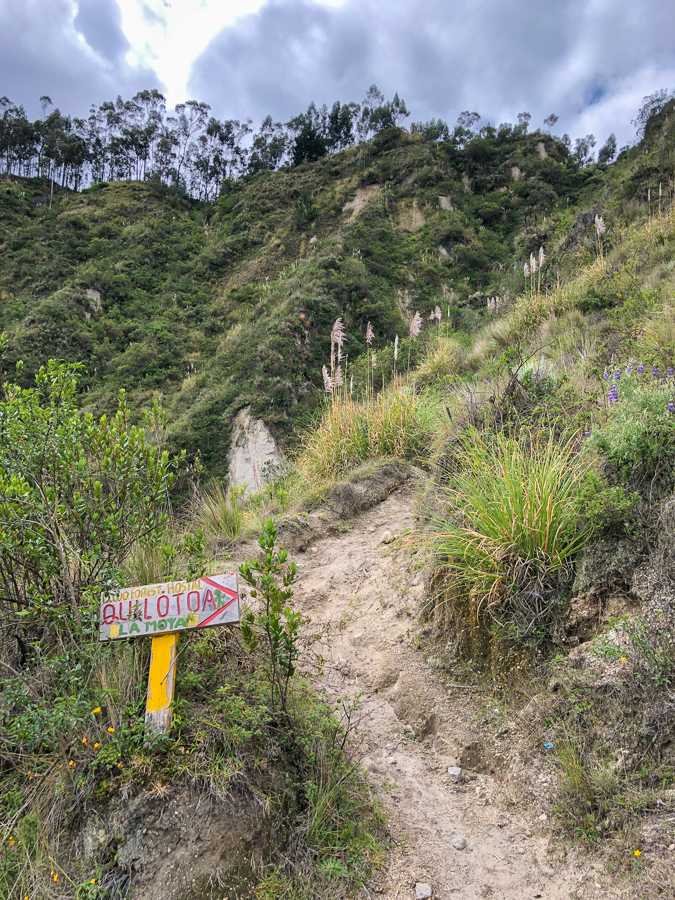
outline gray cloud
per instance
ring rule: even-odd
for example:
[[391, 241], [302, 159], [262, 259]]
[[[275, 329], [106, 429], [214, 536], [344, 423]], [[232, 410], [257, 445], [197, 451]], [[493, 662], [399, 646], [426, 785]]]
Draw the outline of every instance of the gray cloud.
[[477, 109], [488, 122], [515, 121], [518, 111], [529, 110], [536, 126], [552, 111], [560, 115], [560, 129], [576, 135], [593, 130], [601, 141], [614, 129], [622, 143], [634, 134], [630, 121], [643, 96], [661, 87], [675, 87], [675, 5], [657, 0], [547, 0], [467, 0], [463, 3], [433, 0], [348, 0], [341, 8], [317, 5], [307, 0], [273, 0], [262, 9], [218, 33], [193, 67], [190, 87], [193, 97], [210, 102], [216, 114], [257, 119], [268, 113], [283, 120], [305, 108], [309, 101], [360, 100], [369, 84], [376, 83], [389, 97], [396, 91], [405, 98], [415, 120], [439, 116], [453, 122], [463, 108]]
[[79, 0], [79, 13], [73, 0], [0, 0], [0, 95], [6, 95], [16, 103], [24, 104], [29, 115], [38, 115], [38, 97], [46, 93], [63, 112], [82, 116], [86, 114], [91, 103], [115, 98], [119, 94], [128, 97], [141, 88], [157, 85], [158, 79], [150, 69], [132, 69], [123, 61], [128, 44], [121, 29], [119, 11], [116, 0]]
[[[656, 0], [496, 0], [348, 0], [340, 7], [330, 7], [307, 0], [271, 0], [262, 9], [218, 33], [193, 66], [190, 96], [210, 103], [216, 115], [259, 120], [268, 113], [283, 121], [305, 108], [310, 101], [361, 100], [369, 84], [376, 83], [390, 98], [396, 90], [407, 102], [415, 119], [444, 118], [453, 123], [461, 109], [478, 109], [486, 122], [514, 121], [519, 111], [530, 110], [535, 126], [551, 111], [560, 115], [559, 129], [576, 136], [592, 130], [601, 141], [614, 129], [622, 144], [634, 135], [630, 122], [644, 95], [662, 87], [675, 87], [675, 4]], [[90, 104], [160, 84], [151, 69], [133, 69], [123, 60], [128, 49], [116, 0], [0, 0], [0, 92], [37, 114], [39, 96], [47, 92], [63, 111], [84, 116]]]
[[121, 60], [129, 48], [129, 44], [122, 31], [121, 13], [116, 0], [78, 0], [78, 10], [74, 20], [74, 27], [85, 39], [88, 45], [106, 59], [112, 61]]

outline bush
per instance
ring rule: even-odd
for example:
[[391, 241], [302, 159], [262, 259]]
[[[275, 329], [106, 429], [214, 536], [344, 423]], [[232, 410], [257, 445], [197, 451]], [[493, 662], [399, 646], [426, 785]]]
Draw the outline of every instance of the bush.
[[299, 223], [303, 224], [308, 223], [314, 219], [318, 213], [311, 194], [309, 190], [303, 189], [295, 206], [296, 218]]
[[639, 499], [639, 493], [629, 492], [621, 485], [609, 487], [606, 480], [597, 470], [589, 470], [586, 474], [577, 496], [577, 506], [583, 527], [592, 533], [605, 532], [623, 533], [627, 528]]
[[584, 473], [584, 466], [574, 452], [571, 444], [557, 445], [551, 440], [542, 446], [525, 439], [511, 440], [500, 433], [492, 440], [473, 432], [463, 439], [454, 469], [442, 494], [445, 510], [435, 519], [433, 541], [451, 578], [453, 591], [459, 599], [468, 599], [474, 621], [501, 623], [519, 640], [541, 638], [554, 627], [562, 587], [569, 581], [572, 559], [589, 535], [577, 528], [576, 496]]
[[626, 482], [645, 480], [660, 476], [670, 478], [675, 464], [675, 414], [668, 409], [675, 394], [675, 385], [671, 377], [667, 380], [653, 376], [650, 365], [643, 373], [638, 372], [636, 366], [622, 373], [616, 383], [619, 400], [611, 404], [607, 421], [593, 432], [589, 441], [589, 446], [605, 457], [620, 479]]

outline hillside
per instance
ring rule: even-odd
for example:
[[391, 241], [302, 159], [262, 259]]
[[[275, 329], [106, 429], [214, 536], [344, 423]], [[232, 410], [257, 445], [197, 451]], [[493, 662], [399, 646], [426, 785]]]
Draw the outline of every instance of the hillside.
[[395, 129], [383, 130], [373, 141], [300, 166], [229, 181], [215, 204], [199, 203], [170, 189], [137, 182], [101, 183], [79, 193], [57, 192], [51, 210], [38, 180], [4, 180], [0, 194], [1, 322], [10, 339], [9, 362], [23, 358], [26, 384], [41, 363], [51, 357], [82, 363], [86, 406], [110, 412], [123, 386], [137, 409], [159, 392], [169, 411], [173, 444], [201, 454], [208, 471], [222, 476], [231, 420], [238, 409], [250, 403], [286, 445], [294, 443], [294, 430], [322, 401], [321, 365], [328, 359], [330, 324], [341, 316], [350, 335], [349, 358], [353, 361], [364, 351], [366, 324], [372, 322], [378, 349], [405, 335], [414, 310], [426, 319], [438, 302], [458, 332], [474, 332], [488, 316], [487, 297], [512, 298], [524, 289], [523, 263], [543, 245], [549, 258], [544, 285], [566, 272], [566, 256], [557, 254], [578, 211], [599, 202], [621, 214], [625, 203], [668, 180], [666, 162], [670, 144], [668, 133], [626, 153], [616, 164], [581, 166], [562, 142], [542, 133], [524, 134], [521, 129], [484, 129], [462, 148]]
[[[263, 900], [342, 900], [354, 896], [484, 897], [491, 894], [648, 900], [675, 896], [675, 702], [675, 418], [675, 210], [673, 101], [646, 120], [644, 137], [609, 165], [578, 158], [561, 139], [520, 127], [481, 131], [460, 144], [396, 128], [319, 160], [231, 181], [209, 205], [156, 183], [104, 182], [75, 194], [23, 177], [0, 180], [2, 365], [0, 389], [0, 818], [0, 896], [9, 900], [233, 900], [252, 893]], [[178, 652], [172, 726], [165, 734], [147, 730], [144, 716], [149, 640], [98, 641], [100, 592], [236, 571], [240, 574], [242, 620], [234, 627], [201, 629], [186, 617]], [[290, 452], [289, 466], [253, 491], [226, 490], [226, 455], [234, 416], [248, 404]], [[206, 472], [188, 467], [200, 453]]]

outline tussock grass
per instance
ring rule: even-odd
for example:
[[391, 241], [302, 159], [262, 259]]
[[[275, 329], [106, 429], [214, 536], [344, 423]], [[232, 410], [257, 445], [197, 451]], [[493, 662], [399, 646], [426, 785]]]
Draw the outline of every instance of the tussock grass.
[[575, 454], [572, 443], [557, 445], [551, 440], [544, 445], [509, 439], [500, 433], [493, 440], [474, 431], [463, 439], [455, 470], [441, 495], [447, 508], [436, 520], [433, 542], [444, 560], [458, 593], [471, 599], [477, 615], [491, 611], [516, 593], [533, 592], [538, 595], [548, 577], [565, 573], [572, 558], [587, 538], [577, 531], [576, 494], [586, 467]]
[[297, 471], [302, 479], [332, 479], [364, 461], [375, 458], [390, 457], [413, 460], [426, 456], [434, 433], [434, 406], [427, 395], [415, 393], [409, 385], [396, 386], [361, 403], [346, 397], [336, 396], [326, 409], [316, 430], [306, 434], [303, 449], [297, 461]]
[[414, 374], [417, 382], [427, 383], [437, 381], [448, 376], [460, 376], [466, 374], [468, 367], [468, 351], [463, 342], [455, 335], [439, 335], [430, 345], [425, 358]]
[[207, 535], [222, 537], [233, 542], [241, 535], [244, 518], [244, 513], [240, 497], [236, 494], [226, 489], [218, 481], [211, 481], [206, 487], [196, 510], [196, 518]]

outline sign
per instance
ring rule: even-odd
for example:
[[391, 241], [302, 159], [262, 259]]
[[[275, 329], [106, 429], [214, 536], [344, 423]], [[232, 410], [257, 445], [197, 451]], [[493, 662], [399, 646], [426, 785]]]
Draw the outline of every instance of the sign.
[[237, 574], [231, 573], [204, 577], [189, 581], [175, 581], [122, 589], [114, 594], [101, 594], [101, 603], [99, 625], [99, 640], [103, 642], [134, 637], [153, 636], [190, 629], [234, 623], [239, 622], [239, 600]]
[[178, 635], [181, 631], [239, 622], [239, 599], [237, 574], [231, 573], [204, 577], [188, 581], [175, 581], [122, 589], [112, 594], [102, 593], [99, 624], [99, 640], [104, 642], [136, 637], [148, 636], [152, 637], [145, 720], [148, 731], [165, 732], [170, 728], [174, 693]]

